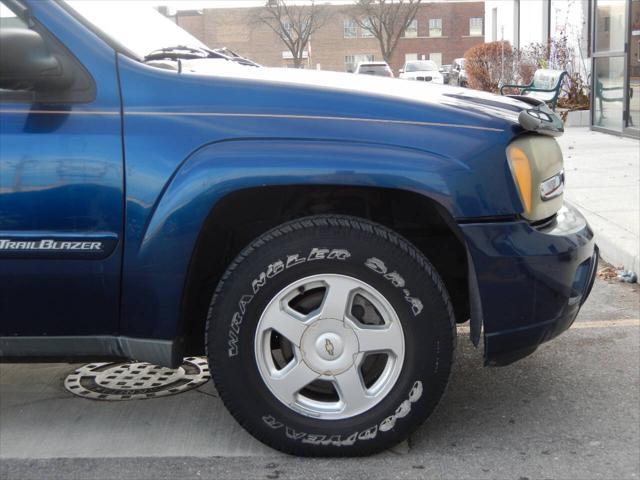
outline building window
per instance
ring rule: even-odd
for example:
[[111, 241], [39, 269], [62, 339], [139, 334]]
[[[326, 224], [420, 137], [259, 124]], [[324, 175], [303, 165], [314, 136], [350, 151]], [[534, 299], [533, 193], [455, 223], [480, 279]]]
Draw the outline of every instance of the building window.
[[376, 59], [373, 54], [358, 54], [354, 55], [349, 55], [345, 56], [345, 70], [350, 73], [353, 73], [360, 62], [372, 62]]
[[418, 58], [418, 53], [406, 53], [405, 56], [405, 63], [411, 61], [416, 61], [420, 58]]
[[351, 73], [354, 71], [355, 56], [353, 55], [348, 55], [346, 56], [345, 57], [345, 71]]
[[364, 38], [370, 38], [374, 37], [373, 30], [371, 25], [371, 21], [370, 19], [366, 19], [362, 21], [361, 36]]
[[414, 19], [409, 25], [406, 29], [404, 33], [404, 37], [411, 38], [416, 38], [418, 35], [418, 23], [417, 19]]
[[442, 53], [436, 53], [434, 52], [429, 54], [429, 60], [433, 61], [434, 62], [440, 67], [442, 66]]
[[355, 20], [349, 19], [348, 20], [344, 20], [344, 38], [357, 38], [358, 29], [357, 24]]
[[469, 19], [469, 36], [483, 36], [483, 17], [473, 17]]
[[429, 19], [429, 36], [432, 37], [441, 37], [442, 35], [442, 19]]

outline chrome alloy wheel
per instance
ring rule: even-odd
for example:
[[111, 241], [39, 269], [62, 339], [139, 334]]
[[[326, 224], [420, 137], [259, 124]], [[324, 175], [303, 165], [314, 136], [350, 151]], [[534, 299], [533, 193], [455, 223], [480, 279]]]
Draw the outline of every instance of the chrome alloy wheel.
[[352, 417], [369, 410], [386, 397], [395, 384], [402, 369], [405, 352], [404, 334], [399, 318], [390, 303], [373, 287], [355, 278], [337, 274], [323, 274], [304, 278], [291, 284], [279, 292], [269, 303], [262, 314], [257, 326], [254, 345], [257, 363], [262, 379], [276, 398], [292, 409], [306, 416], [325, 419], [342, 419]]

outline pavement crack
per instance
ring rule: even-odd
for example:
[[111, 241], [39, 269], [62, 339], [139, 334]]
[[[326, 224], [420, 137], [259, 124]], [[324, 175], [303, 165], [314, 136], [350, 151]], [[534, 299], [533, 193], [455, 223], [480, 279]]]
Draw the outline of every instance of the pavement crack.
[[407, 438], [407, 454], [412, 452], [413, 447], [413, 434], [410, 434]]
[[215, 398], [219, 398], [219, 396], [217, 394], [203, 391], [199, 389], [195, 389], [196, 392], [208, 396]]
[[63, 396], [57, 396], [44, 398], [25, 402], [20, 404], [7, 406], [7, 409], [18, 408], [23, 409], [21, 408], [30, 407], [42, 403], [53, 401], [74, 399], [75, 397], [71, 395], [65, 395]]

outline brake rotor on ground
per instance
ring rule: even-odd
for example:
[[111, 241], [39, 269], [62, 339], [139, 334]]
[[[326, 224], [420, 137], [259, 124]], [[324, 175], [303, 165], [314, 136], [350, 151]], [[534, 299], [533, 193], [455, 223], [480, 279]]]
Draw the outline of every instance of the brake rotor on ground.
[[66, 377], [64, 385], [67, 390], [75, 395], [91, 399], [113, 401], [146, 399], [178, 394], [198, 387], [207, 382], [210, 378], [208, 363], [205, 357], [187, 357], [179, 368], [173, 369], [141, 362], [93, 363], [82, 366]]

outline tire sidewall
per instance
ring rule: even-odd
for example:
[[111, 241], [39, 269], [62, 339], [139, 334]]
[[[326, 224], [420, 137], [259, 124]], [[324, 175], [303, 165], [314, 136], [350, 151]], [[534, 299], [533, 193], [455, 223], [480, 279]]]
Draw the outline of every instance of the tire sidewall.
[[[415, 258], [415, 251], [407, 244], [389, 241], [391, 232], [381, 230], [387, 235], [372, 235], [368, 232], [328, 226], [290, 232], [263, 243], [255, 244], [241, 255], [233, 270], [228, 272], [216, 294], [209, 313], [210, 331], [208, 349], [212, 360], [214, 380], [232, 414], [255, 436], [281, 449], [302, 451], [312, 448], [314, 454], [346, 455], [367, 451], [377, 451], [400, 441], [427, 417], [441, 396], [449, 374], [452, 352], [452, 316], [446, 295], [437, 276], [424, 257]], [[400, 376], [387, 396], [370, 410], [354, 417], [337, 420], [320, 420], [298, 413], [282, 403], [272, 394], [259, 373], [254, 351], [254, 340], [258, 323], [264, 309], [282, 289], [300, 279], [318, 274], [338, 274], [354, 277], [368, 284], [382, 294], [393, 307], [404, 330], [405, 354]]]

